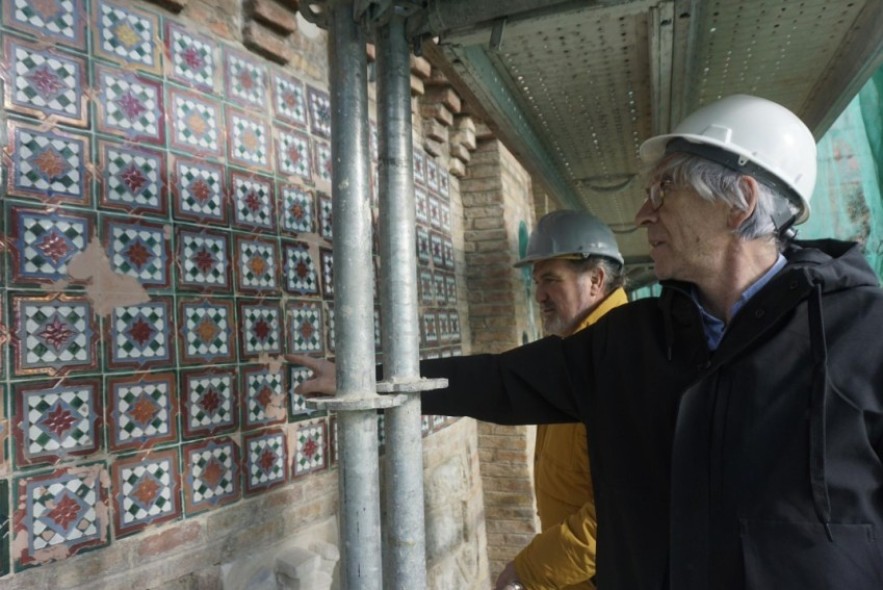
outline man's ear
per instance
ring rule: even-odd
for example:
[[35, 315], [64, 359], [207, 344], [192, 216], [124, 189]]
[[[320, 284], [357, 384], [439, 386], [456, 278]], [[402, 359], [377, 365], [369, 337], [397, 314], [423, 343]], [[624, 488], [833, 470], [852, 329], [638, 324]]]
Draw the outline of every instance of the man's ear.
[[590, 274], [591, 288], [594, 293], [602, 289], [606, 278], [606, 273], [603, 265], [598, 264], [592, 270]]
[[755, 211], [759, 194], [759, 189], [757, 181], [752, 176], [741, 176], [739, 181], [746, 199], [747, 208], [744, 210], [734, 206], [731, 207], [728, 215], [728, 227], [732, 230], [737, 230]]

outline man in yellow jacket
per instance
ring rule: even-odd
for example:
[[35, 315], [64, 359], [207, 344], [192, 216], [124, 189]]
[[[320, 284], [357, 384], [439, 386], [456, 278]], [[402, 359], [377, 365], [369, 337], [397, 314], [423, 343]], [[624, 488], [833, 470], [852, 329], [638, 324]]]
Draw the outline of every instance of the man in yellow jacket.
[[[523, 588], [530, 590], [575, 589], [594, 589], [596, 520], [585, 427], [581, 423], [538, 425], [535, 453], [535, 494], [542, 530], [506, 567], [497, 580], [496, 590]], [[515, 266], [533, 265], [532, 272], [535, 285], [535, 297], [541, 308], [544, 330], [549, 335], [567, 336], [593, 323], [613, 308], [628, 302], [624, 290], [623, 261], [612, 232], [599, 220], [586, 212], [556, 211], [543, 216], [530, 236], [526, 255]]]

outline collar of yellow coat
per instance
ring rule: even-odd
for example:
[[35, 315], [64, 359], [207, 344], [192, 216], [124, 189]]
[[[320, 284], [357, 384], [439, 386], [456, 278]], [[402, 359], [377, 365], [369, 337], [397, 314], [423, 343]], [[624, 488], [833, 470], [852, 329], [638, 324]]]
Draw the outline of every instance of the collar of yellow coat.
[[618, 288], [601, 301], [583, 321], [574, 332], [579, 331], [595, 323], [602, 317], [612, 309], [628, 302], [627, 295], [623, 288]]

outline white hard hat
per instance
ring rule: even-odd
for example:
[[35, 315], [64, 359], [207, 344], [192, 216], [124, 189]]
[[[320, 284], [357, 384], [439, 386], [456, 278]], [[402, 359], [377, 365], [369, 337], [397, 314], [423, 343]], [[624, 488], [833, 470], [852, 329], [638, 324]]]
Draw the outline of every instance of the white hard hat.
[[513, 266], [519, 267], [536, 262], [553, 258], [570, 257], [587, 258], [591, 256], [604, 256], [623, 265], [623, 259], [614, 236], [610, 228], [596, 217], [585, 211], [567, 210], [558, 210], [544, 215], [539, 221], [529, 238], [525, 256]]
[[705, 158], [741, 173], [755, 177], [760, 181], [779, 189], [800, 209], [795, 223], [803, 223], [810, 215], [810, 202], [816, 179], [816, 141], [807, 126], [792, 112], [779, 104], [762, 98], [745, 95], [733, 95], [702, 107], [684, 119], [671, 133], [650, 138], [641, 145], [639, 154], [644, 163], [655, 164], [667, 153], [687, 153]]

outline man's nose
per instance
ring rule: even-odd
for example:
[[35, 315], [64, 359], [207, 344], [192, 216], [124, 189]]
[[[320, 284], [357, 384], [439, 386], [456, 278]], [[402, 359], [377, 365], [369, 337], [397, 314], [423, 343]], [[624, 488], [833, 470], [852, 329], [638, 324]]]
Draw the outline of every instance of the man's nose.
[[654, 210], [649, 199], [645, 199], [635, 216], [635, 224], [639, 227], [643, 227], [655, 222], [658, 218], [658, 214], [657, 210]]

